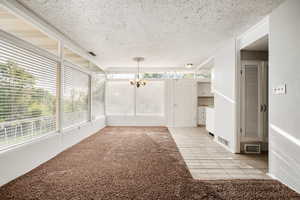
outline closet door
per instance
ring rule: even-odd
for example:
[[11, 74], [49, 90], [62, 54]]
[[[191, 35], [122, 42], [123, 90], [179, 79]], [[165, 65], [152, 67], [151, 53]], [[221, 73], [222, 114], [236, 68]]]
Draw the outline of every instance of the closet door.
[[197, 88], [196, 81], [194, 80], [176, 80], [172, 83], [174, 83], [174, 103], [173, 107], [174, 113], [174, 126], [177, 127], [196, 127], [197, 123]]
[[258, 100], [260, 107], [258, 118], [258, 129], [259, 127], [258, 133], [259, 137], [262, 141], [267, 142], [268, 140], [268, 62], [261, 62], [259, 67], [259, 71], [258, 75], [259, 79], [259, 85], [258, 89], [259, 96]]
[[268, 76], [267, 63], [260, 61], [243, 61], [242, 66], [242, 101], [241, 105], [242, 131], [242, 141], [262, 141], [266, 140], [268, 129], [267, 131], [268, 117], [267, 111], [268, 99]]
[[258, 120], [260, 108], [258, 99], [259, 99], [258, 91], [259, 87], [259, 79], [258, 75], [259, 71], [259, 62], [253, 61], [244, 61], [242, 65], [242, 85], [243, 83], [242, 90], [243, 99], [242, 104], [242, 120], [243, 124], [242, 129], [242, 138], [244, 141], [253, 140], [257, 140], [259, 135], [258, 131], [259, 129], [259, 122]]

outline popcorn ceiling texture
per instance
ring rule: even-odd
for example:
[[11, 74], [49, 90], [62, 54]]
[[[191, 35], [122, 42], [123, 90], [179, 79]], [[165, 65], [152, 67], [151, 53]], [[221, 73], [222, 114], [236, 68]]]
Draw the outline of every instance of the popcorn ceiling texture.
[[104, 67], [131, 67], [137, 65], [130, 59], [135, 56], [143, 56], [147, 59], [143, 66], [152, 67], [180, 67], [187, 63], [199, 63], [209, 56], [222, 42], [240, 33], [256, 23], [285, 0], [49, 0], [45, 2], [36, 0], [21, 0], [19, 1], [35, 12], [79, 44], [88, 51], [93, 51], [97, 54], [97, 58]]

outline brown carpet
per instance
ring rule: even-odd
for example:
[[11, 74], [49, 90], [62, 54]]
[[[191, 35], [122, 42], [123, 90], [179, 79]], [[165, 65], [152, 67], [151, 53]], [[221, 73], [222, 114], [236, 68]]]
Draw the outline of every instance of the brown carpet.
[[84, 199], [85, 200], [114, 200], [118, 199], [123, 200], [129, 199], [144, 200], [181, 200], [204, 199], [214, 200], [217, 199], [242, 199], [246, 200], [255, 199], [283, 199], [300, 199], [300, 196], [277, 181], [263, 180], [243, 180], [221, 181], [199, 181], [193, 180], [171, 136], [166, 128], [160, 127], [144, 127], [140, 128], [134, 127], [107, 127], [98, 133], [60, 154], [56, 157], [37, 168], [0, 188], [0, 200], [12, 199], [17, 200], [27, 200], [31, 199], [40, 200], [63, 200], [67, 199], [78, 200]]

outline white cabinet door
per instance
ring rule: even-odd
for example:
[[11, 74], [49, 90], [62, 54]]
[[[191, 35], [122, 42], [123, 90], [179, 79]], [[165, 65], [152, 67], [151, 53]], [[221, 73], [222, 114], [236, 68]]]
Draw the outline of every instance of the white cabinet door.
[[174, 126], [177, 127], [196, 127], [197, 125], [197, 84], [195, 80], [174, 80], [174, 104], [173, 108], [174, 112]]

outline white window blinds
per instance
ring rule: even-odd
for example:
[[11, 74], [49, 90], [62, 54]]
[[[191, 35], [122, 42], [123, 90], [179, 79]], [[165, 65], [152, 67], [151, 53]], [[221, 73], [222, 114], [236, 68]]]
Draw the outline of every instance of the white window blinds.
[[93, 118], [96, 119], [100, 117], [100, 116], [104, 116], [104, 100], [105, 82], [105, 76], [104, 74], [101, 74], [93, 76], [92, 83], [92, 102]]
[[0, 147], [7, 146], [22, 142], [27, 140], [56, 130], [55, 114], [56, 112], [56, 78], [57, 62], [34, 52], [21, 47], [8, 40], [0, 38], [0, 43]]
[[64, 66], [63, 101], [64, 110], [63, 111], [63, 127], [68, 127], [82, 123], [89, 121], [89, 103], [88, 105], [89, 99], [89, 75], [86, 74], [72, 67], [70, 63]]

